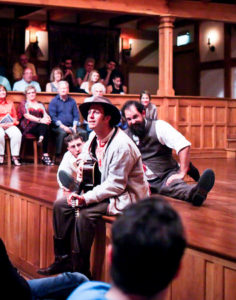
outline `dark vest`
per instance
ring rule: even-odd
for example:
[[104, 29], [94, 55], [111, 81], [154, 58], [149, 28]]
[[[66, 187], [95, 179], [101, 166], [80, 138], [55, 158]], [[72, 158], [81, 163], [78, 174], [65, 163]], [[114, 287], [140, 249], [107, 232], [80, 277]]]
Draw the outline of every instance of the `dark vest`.
[[[151, 120], [147, 120], [145, 128], [146, 133], [144, 138], [139, 140], [139, 144], [137, 144], [142, 156], [143, 163], [154, 173], [156, 177], [161, 178], [174, 169], [179, 168], [177, 163], [172, 156], [172, 150], [166, 146], [161, 144], [158, 139], [155, 128], [157, 121]], [[133, 135], [129, 128], [125, 131], [131, 139], [133, 139]]]

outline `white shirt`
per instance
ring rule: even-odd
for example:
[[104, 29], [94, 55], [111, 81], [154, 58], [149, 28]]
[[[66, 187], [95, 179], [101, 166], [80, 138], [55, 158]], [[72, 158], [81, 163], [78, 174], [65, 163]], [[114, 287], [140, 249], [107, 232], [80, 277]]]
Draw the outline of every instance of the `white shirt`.
[[77, 165], [76, 164], [76, 157], [73, 156], [70, 151], [67, 151], [64, 155], [62, 160], [59, 166], [57, 173], [57, 181], [60, 187], [63, 188], [63, 186], [60, 181], [59, 179], [59, 175], [58, 175], [60, 170], [62, 170], [66, 172], [70, 175], [71, 175], [76, 178]]

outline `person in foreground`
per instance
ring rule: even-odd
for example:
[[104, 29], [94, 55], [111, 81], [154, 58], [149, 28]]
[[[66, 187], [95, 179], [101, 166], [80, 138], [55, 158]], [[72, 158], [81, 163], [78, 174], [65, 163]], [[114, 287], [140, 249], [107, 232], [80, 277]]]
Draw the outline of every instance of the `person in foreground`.
[[183, 226], [180, 218], [176, 211], [160, 196], [153, 196], [130, 206], [124, 210], [123, 214], [117, 218], [112, 227], [112, 240], [107, 252], [108, 261], [110, 265], [111, 285], [103, 282], [87, 282], [82, 284], [71, 293], [67, 300], [85, 300], [92, 299], [100, 300], [104, 299], [115, 300], [160, 300], [165, 299], [167, 288], [170, 283], [178, 274], [182, 257], [186, 246], [186, 241]]
[[17, 270], [12, 264], [8, 256], [3, 240], [0, 237], [0, 266], [1, 270], [0, 274], [1, 290], [1, 299], [21, 299], [25, 300], [42, 299], [60, 300], [64, 299], [80, 284], [88, 280], [88, 278], [82, 274], [76, 272], [74, 273], [67, 272], [59, 275], [55, 277], [26, 280], [19, 274]]
[[[143, 105], [136, 101], [127, 101], [122, 108], [122, 114], [125, 118], [128, 124], [126, 132], [130, 138], [134, 140], [141, 153], [143, 162], [145, 166], [145, 173], [151, 188], [151, 192], [165, 195], [171, 197], [190, 202], [195, 206], [200, 206], [206, 199], [208, 194], [214, 185], [215, 177], [213, 170], [207, 168], [200, 177], [197, 183], [192, 185], [186, 183], [184, 180], [185, 175], [189, 172], [190, 162], [190, 147], [191, 143], [179, 132], [166, 122], [162, 120], [147, 120], [145, 117], [145, 110]], [[174, 149], [178, 155], [179, 163], [173, 158], [172, 149]], [[192, 165], [192, 172], [194, 167], [198, 174], [198, 170]]]
[[[82, 152], [80, 156], [79, 178], [81, 174], [81, 165], [92, 159], [97, 162], [101, 177], [97, 185], [90, 190], [81, 195], [73, 192], [67, 200], [55, 201], [53, 210], [57, 220], [54, 224], [54, 233], [59, 233], [54, 238], [55, 262], [47, 268], [39, 270], [40, 274], [46, 275], [50, 275], [72, 269], [80, 272], [90, 277], [90, 253], [95, 233], [95, 229], [98, 219], [107, 214], [112, 215], [120, 214], [127, 205], [145, 197], [149, 195], [149, 188], [145, 179], [140, 152], [136, 146], [128, 136], [120, 129], [116, 127], [120, 120], [120, 112], [107, 98], [101, 97], [94, 97], [88, 102], [81, 104], [79, 108], [84, 119], [88, 121], [89, 126], [93, 131], [90, 135], [88, 141], [84, 144]], [[76, 223], [76, 230], [74, 246], [72, 250], [68, 248], [66, 237], [70, 236], [75, 221]], [[71, 201], [72, 197], [78, 200], [78, 205], [80, 206], [79, 215], [75, 220], [73, 207]], [[71, 257], [73, 265], [70, 266]]]

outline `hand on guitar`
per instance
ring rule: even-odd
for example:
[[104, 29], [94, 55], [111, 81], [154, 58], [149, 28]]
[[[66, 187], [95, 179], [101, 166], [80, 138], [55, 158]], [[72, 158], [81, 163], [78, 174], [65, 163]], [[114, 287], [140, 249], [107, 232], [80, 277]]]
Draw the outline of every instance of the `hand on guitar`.
[[77, 160], [77, 179], [80, 183], [82, 181], [83, 177], [83, 168], [84, 162], [81, 160]]
[[80, 206], [85, 204], [85, 200], [83, 196], [84, 195], [79, 195], [73, 192], [69, 194], [67, 198], [67, 201], [68, 205], [72, 206], [72, 201], [77, 200], [78, 202], [76, 206]]

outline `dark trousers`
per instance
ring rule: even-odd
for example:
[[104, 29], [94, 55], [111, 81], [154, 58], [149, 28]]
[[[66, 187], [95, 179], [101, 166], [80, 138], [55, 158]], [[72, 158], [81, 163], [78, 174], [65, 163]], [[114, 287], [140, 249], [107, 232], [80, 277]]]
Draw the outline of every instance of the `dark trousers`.
[[43, 148], [43, 153], [47, 153], [48, 151], [48, 135], [49, 125], [40, 123], [30, 129], [29, 133], [31, 133], [37, 136], [37, 137], [42, 136], [44, 137], [42, 144]]
[[[75, 217], [73, 208], [67, 204], [66, 197], [59, 199], [54, 202], [53, 213], [54, 239], [54, 243], [55, 255], [66, 255], [64, 254], [72, 255], [74, 267], [74, 269], [83, 273], [88, 274], [90, 267], [90, 254], [93, 241], [95, 233], [95, 229], [97, 222], [99, 218], [106, 214], [109, 201], [105, 200], [99, 203], [93, 204], [81, 209], [78, 217]], [[58, 244], [57, 241], [61, 241]]]
[[166, 182], [168, 178], [172, 175], [177, 173], [178, 169], [170, 171], [165, 177], [161, 178], [157, 178], [153, 180], [149, 180], [150, 188], [152, 193], [156, 193], [160, 194], [174, 198], [186, 201], [191, 202], [191, 199], [192, 195], [196, 189], [196, 184], [190, 185], [185, 182], [186, 181], [180, 180], [175, 180], [168, 186], [166, 186]]

